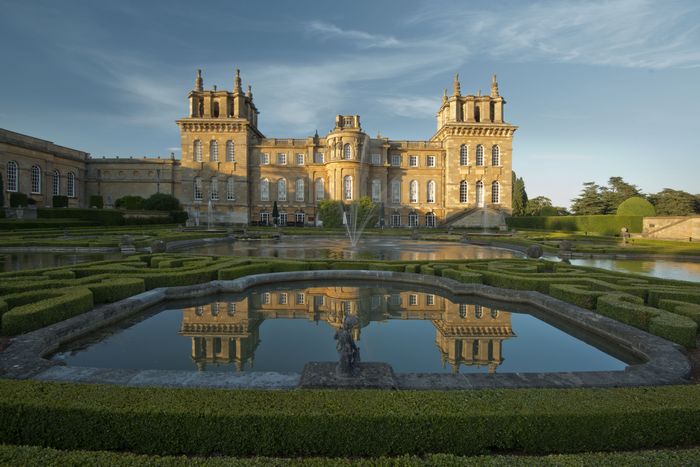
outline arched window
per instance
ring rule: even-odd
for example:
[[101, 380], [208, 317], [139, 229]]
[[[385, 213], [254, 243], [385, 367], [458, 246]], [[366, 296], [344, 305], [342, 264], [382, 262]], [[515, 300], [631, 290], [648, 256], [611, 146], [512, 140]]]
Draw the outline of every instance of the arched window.
[[343, 148], [343, 150], [342, 159], [349, 160], [351, 159], [351, 145], [346, 143]]
[[468, 183], [465, 179], [460, 182], [459, 193], [460, 199], [460, 203], [467, 203], [468, 201]]
[[494, 181], [491, 186], [492, 199], [492, 203], [495, 204], [499, 204], [500, 202], [500, 186], [498, 182]]
[[269, 201], [269, 187], [270, 189], [269, 183], [269, 179], [265, 178], [261, 180], [260, 185], [260, 200], [263, 201]]
[[196, 201], [201, 201], [203, 198], [203, 186], [201, 177], [195, 177], [193, 180], [193, 199]]
[[316, 200], [323, 200], [325, 197], [325, 192], [324, 179], [322, 178], [317, 178], [315, 182], [315, 192]]
[[413, 203], [417, 203], [418, 201], [418, 183], [416, 180], [412, 180], [409, 184], [409, 202]]
[[219, 200], [218, 180], [215, 176], [211, 180], [210, 195], [210, 199], [213, 200]]
[[76, 196], [76, 190], [75, 175], [72, 171], [67, 174], [67, 196], [73, 198], [77, 197]]
[[371, 190], [372, 196], [372, 201], [376, 202], [380, 202], [381, 200], [381, 181], [378, 179], [373, 179], [372, 182]]
[[479, 180], [476, 184], [476, 201], [477, 207], [484, 207], [484, 191], [483, 182]]
[[218, 142], [214, 140], [213, 139], [210, 143], [210, 161], [213, 162], [218, 162]]
[[484, 149], [483, 145], [477, 145], [476, 150], [476, 165], [479, 166], [483, 166], [484, 164]]
[[344, 199], [347, 200], [352, 200], [353, 198], [353, 177], [350, 175], [346, 175], [344, 178], [344, 185], [343, 183], [344, 191]]
[[459, 304], [459, 314], [460, 318], [465, 319], [467, 315], [467, 304]]
[[305, 197], [305, 183], [303, 178], [298, 178], [296, 181], [295, 189], [295, 193], [296, 201], [304, 201]]
[[213, 117], [218, 118], [220, 113], [219, 103], [218, 102], [214, 102], [213, 105]]
[[468, 147], [465, 143], [460, 146], [460, 165], [463, 166], [467, 166], [469, 162], [468, 159]]
[[482, 306], [477, 304], [476, 306], [475, 304], [475, 318], [477, 319], [481, 319], [483, 316], [483, 310]]
[[52, 180], [52, 195], [55, 196], [59, 196], [60, 194], [60, 173], [57, 169], [53, 171]]
[[436, 183], [432, 180], [428, 182], [427, 187], [427, 202], [429, 203], [433, 203], [435, 202], [436, 190]]
[[399, 180], [393, 180], [391, 183], [392, 203], [397, 204], [401, 203], [401, 184]]
[[13, 161], [9, 161], [7, 164], [7, 191], [12, 192], [19, 192], [19, 170], [17, 162]]
[[196, 162], [202, 162], [202, 144], [200, 140], [195, 140], [193, 143], [193, 160]]
[[493, 145], [492, 148], [492, 166], [500, 166], [500, 149], [498, 145]]
[[286, 179], [282, 178], [278, 180], [277, 185], [277, 200], [280, 201], [287, 201], [287, 183]]
[[31, 167], [31, 194], [41, 194], [41, 170], [39, 166], [35, 165]]
[[497, 319], [499, 315], [499, 311], [494, 309], [492, 309], [490, 313], [492, 319]]
[[431, 212], [426, 214], [426, 226], [429, 227], [435, 227], [436, 225], [436, 218], [435, 213]]
[[235, 154], [234, 143], [231, 139], [226, 142], [226, 161], [229, 162], [234, 162], [235, 160]]
[[226, 198], [229, 202], [235, 200], [235, 182], [234, 177], [228, 177], [227, 181]]

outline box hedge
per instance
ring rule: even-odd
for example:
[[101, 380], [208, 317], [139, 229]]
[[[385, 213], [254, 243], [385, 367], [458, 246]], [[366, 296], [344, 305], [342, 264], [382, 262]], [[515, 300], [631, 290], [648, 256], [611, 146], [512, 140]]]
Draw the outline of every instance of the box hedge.
[[95, 284], [89, 284], [84, 286], [93, 292], [93, 299], [95, 304], [104, 303], [110, 303], [118, 301], [131, 296], [136, 295], [145, 291], [144, 279], [140, 278], [120, 278], [116, 279], [112, 279]]
[[[358, 391], [346, 390], [246, 391], [116, 387], [104, 385], [61, 384], [32, 381], [1, 381], [0, 386], [0, 443], [38, 445], [63, 449], [114, 450], [148, 454], [266, 456], [372, 456], [438, 453], [468, 455], [498, 452], [540, 453], [565, 453], [610, 450], [631, 450], [672, 446], [691, 446], [700, 444], [700, 386], [582, 390], [539, 389], [460, 391]], [[351, 436], [329, 436], [329, 433], [351, 433]]]
[[632, 233], [642, 233], [642, 216], [591, 215], [588, 216], [534, 216], [514, 217], [506, 218], [506, 222], [509, 228], [520, 229], [547, 230], [574, 231], [596, 233], [607, 235], [619, 235], [622, 228], [625, 227]]
[[83, 313], [90, 310], [94, 306], [92, 293], [89, 289], [82, 287], [77, 287], [72, 289], [64, 290], [57, 296], [15, 307], [11, 309], [2, 315], [2, 333], [8, 335], [13, 335], [28, 332]]
[[91, 209], [69, 208], [62, 209], [38, 208], [37, 213], [39, 218], [52, 219], [64, 219], [69, 218], [95, 222], [105, 226], [123, 225], [125, 223], [123, 213], [112, 209]]

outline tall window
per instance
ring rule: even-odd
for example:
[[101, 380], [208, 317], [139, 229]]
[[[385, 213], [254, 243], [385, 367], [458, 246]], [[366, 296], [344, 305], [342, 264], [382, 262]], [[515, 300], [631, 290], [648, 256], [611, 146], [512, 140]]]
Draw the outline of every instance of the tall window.
[[305, 221], [305, 213], [302, 211], [300, 211], [295, 213], [295, 221], [297, 225], [299, 225], [303, 226], [303, 225]]
[[393, 180], [391, 183], [392, 203], [397, 204], [401, 203], [401, 185], [399, 180]]
[[19, 192], [19, 171], [18, 164], [14, 161], [9, 161], [7, 164], [7, 191], [12, 192]]
[[299, 165], [304, 165], [304, 154], [302, 153], [298, 154], [296, 154], [296, 164]]
[[408, 217], [409, 228], [410, 227], [418, 227], [418, 214], [414, 212], [411, 212]]
[[229, 177], [227, 180], [226, 200], [232, 201], [235, 200], [235, 184], [234, 177]]
[[492, 165], [495, 166], [500, 166], [500, 149], [498, 145], [494, 145], [492, 148]]
[[[270, 215], [268, 212], [264, 211], [260, 213], [260, 224], [263, 225], [269, 225], [269, 219]], [[269, 303], [269, 293], [265, 293], [267, 294], [264, 294], [264, 298], [263, 302], [265, 303]], [[265, 295], [267, 295], [266, 299], [265, 300]]]
[[426, 214], [426, 226], [429, 227], [435, 227], [436, 223], [436, 217], [434, 213], [431, 212]]
[[468, 201], [468, 183], [465, 179], [460, 182], [459, 194], [460, 198], [460, 203], [467, 203]]
[[374, 165], [380, 165], [381, 161], [381, 155], [376, 153], [375, 153], [371, 155], [371, 164]]
[[218, 142], [214, 140], [213, 139], [210, 143], [210, 161], [213, 162], [218, 162]]
[[287, 183], [286, 179], [282, 178], [278, 180], [277, 185], [277, 200], [280, 201], [287, 201]]
[[464, 319], [467, 315], [467, 304], [459, 304], [459, 316]]
[[304, 201], [305, 197], [305, 183], [303, 178], [299, 178], [296, 180], [295, 193], [296, 201]]
[[195, 162], [202, 162], [202, 144], [200, 140], [195, 140], [193, 144], [193, 158]]
[[381, 181], [377, 179], [373, 179], [371, 189], [372, 197], [372, 201], [376, 202], [380, 202], [381, 200]]
[[226, 142], [226, 161], [229, 162], [234, 162], [235, 160], [235, 152], [234, 143], [231, 139]]
[[417, 203], [418, 201], [418, 182], [415, 180], [411, 180], [409, 186], [409, 202], [413, 203]]
[[41, 194], [41, 170], [39, 166], [35, 165], [31, 167], [31, 194]]
[[401, 164], [401, 156], [396, 154], [395, 154], [391, 156], [391, 165], [395, 167], [399, 167]]
[[343, 147], [342, 159], [348, 160], [351, 159], [351, 145], [346, 143]]
[[436, 190], [436, 183], [432, 180], [428, 182], [427, 187], [427, 202], [429, 203], [433, 203], [435, 202]]
[[322, 178], [317, 178], [315, 182], [315, 186], [316, 200], [321, 200], [325, 198], [325, 194], [324, 179]]
[[399, 213], [393, 213], [391, 216], [391, 225], [394, 227], [399, 227], [401, 224], [401, 217]]
[[203, 198], [203, 188], [202, 181], [201, 177], [195, 177], [193, 181], [193, 197], [195, 201], [201, 201]]
[[269, 183], [269, 179], [265, 178], [261, 180], [260, 185], [260, 200], [263, 201], [269, 201], [270, 197], [269, 196], [269, 187], [270, 189]]
[[484, 164], [484, 149], [483, 145], [477, 145], [476, 150], [476, 165], [479, 166], [483, 166]]
[[353, 198], [353, 177], [347, 174], [344, 178], [344, 199], [347, 200], [352, 200]]
[[324, 162], [324, 158], [323, 153], [317, 152], [315, 153], [314, 154], [314, 163], [321, 164]]
[[463, 166], [467, 166], [469, 162], [468, 159], [468, 145], [464, 144], [460, 146], [460, 165]]
[[484, 191], [483, 182], [479, 180], [476, 184], [476, 201], [477, 207], [483, 207], [484, 205]]
[[409, 166], [412, 167], [417, 167], [418, 165], [418, 157], [414, 155], [410, 155], [409, 158]]
[[279, 214], [279, 218], [278, 225], [282, 226], [286, 226], [288, 222], [288, 214], [285, 212], [280, 212]]
[[269, 165], [270, 163], [270, 158], [269, 154], [265, 153], [261, 153], [260, 156], [260, 165]]
[[435, 156], [429, 155], [427, 158], [426, 163], [427, 167], [434, 167], [436, 166], [435, 161]]
[[491, 186], [492, 199], [492, 203], [495, 204], [499, 204], [500, 202], [500, 187], [498, 182], [494, 181]]
[[287, 161], [286, 154], [282, 153], [278, 153], [280, 154], [277, 154], [277, 164], [280, 165], [286, 165], [287, 163]]
[[72, 171], [67, 174], [67, 196], [73, 198], [77, 197], [76, 196], [76, 184], [75, 175]]
[[55, 196], [59, 196], [60, 194], [60, 173], [58, 170], [54, 170], [52, 177], [52, 195]]
[[210, 199], [213, 200], [219, 200], [218, 179], [215, 177], [211, 179], [210, 194]]

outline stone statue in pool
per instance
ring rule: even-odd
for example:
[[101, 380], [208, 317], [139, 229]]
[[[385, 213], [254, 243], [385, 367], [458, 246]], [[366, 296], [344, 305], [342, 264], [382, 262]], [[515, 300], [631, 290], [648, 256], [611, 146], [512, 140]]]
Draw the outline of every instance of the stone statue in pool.
[[337, 340], [336, 347], [339, 354], [339, 362], [336, 368], [336, 373], [340, 376], [354, 376], [358, 373], [360, 359], [359, 350], [353, 339], [352, 332], [353, 327], [357, 325], [359, 321], [357, 317], [353, 315], [346, 316], [340, 329], [336, 333], [334, 338]]

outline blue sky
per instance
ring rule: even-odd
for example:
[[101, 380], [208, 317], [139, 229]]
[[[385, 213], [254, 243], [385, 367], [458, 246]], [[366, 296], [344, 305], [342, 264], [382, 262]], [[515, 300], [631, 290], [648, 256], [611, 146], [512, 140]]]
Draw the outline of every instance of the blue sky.
[[696, 1], [611, 0], [571, 1], [411, 1], [295, 2], [37, 1], [0, 1], [0, 50], [3, 66], [0, 75], [0, 126], [90, 152], [94, 156], [164, 156], [177, 149], [180, 140], [174, 120], [187, 113], [186, 93], [192, 88], [197, 67], [202, 69], [206, 87], [232, 88], [234, 69], [240, 67], [244, 84], [251, 83], [260, 115], [260, 128], [269, 137], [302, 137], [331, 130], [335, 114], [360, 114], [364, 131], [397, 139], [427, 139], [433, 134], [442, 88], [451, 88], [453, 73], [460, 72], [463, 93], [488, 92], [491, 73], [498, 73], [501, 94], [507, 99], [505, 118], [520, 127], [514, 138], [514, 170], [525, 179], [530, 198], [542, 194], [567, 207], [586, 181], [605, 183], [610, 176], [621, 176], [650, 193], [669, 187], [700, 193], [700, 147], [700, 3]]

